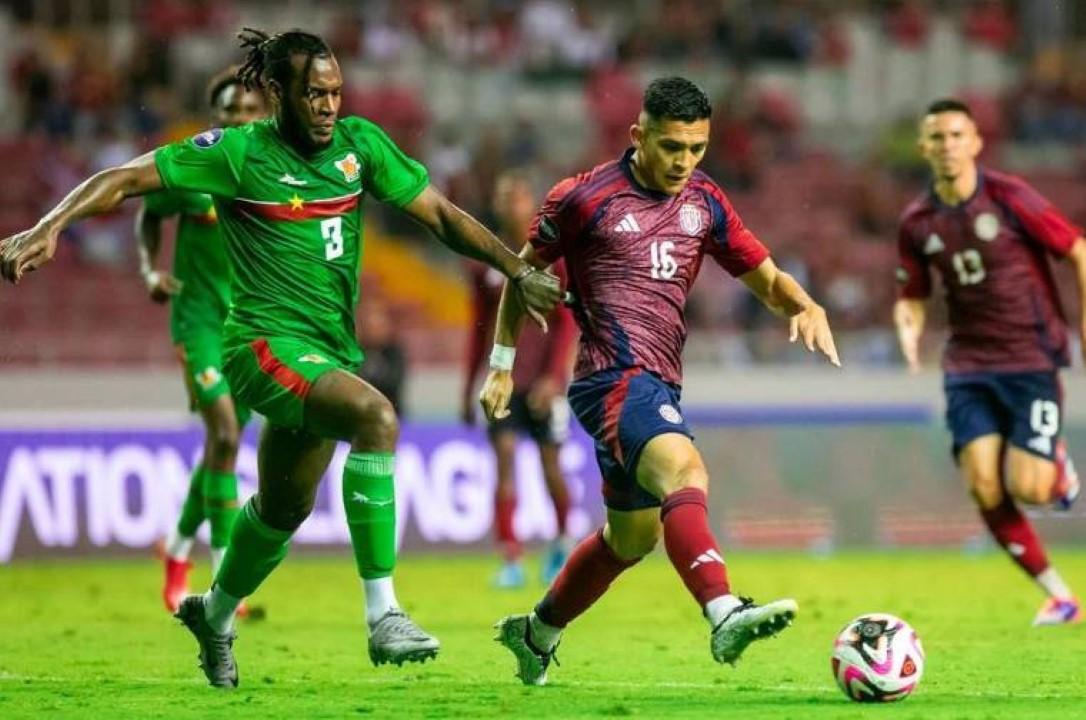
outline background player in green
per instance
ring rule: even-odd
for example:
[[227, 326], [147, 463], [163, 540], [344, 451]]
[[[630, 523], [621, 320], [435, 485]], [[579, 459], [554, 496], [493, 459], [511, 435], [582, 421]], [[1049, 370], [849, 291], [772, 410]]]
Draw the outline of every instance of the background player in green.
[[395, 561], [394, 455], [398, 432], [397, 416], [386, 398], [351, 372], [360, 360], [353, 329], [361, 243], [361, 192], [405, 211], [456, 252], [488, 263], [513, 280], [515, 299], [539, 324], [560, 298], [558, 278], [534, 268], [430, 186], [425, 168], [404, 155], [379, 127], [359, 117], [338, 118], [343, 81], [339, 66], [327, 45], [317, 36], [296, 30], [271, 36], [253, 30], [241, 34], [249, 53], [239, 77], [264, 89], [274, 108], [274, 118], [237, 128], [214, 129], [99, 173], [79, 186], [33, 228], [0, 241], [0, 274], [14, 283], [52, 258], [59, 232], [80, 218], [109, 211], [125, 198], [167, 188], [212, 194], [234, 269], [233, 302], [224, 330], [224, 370], [236, 399], [268, 417], [260, 447], [259, 490], [239, 514], [216, 581], [206, 595], [186, 597], [177, 613], [199, 642], [201, 666], [212, 686], [235, 687], [239, 679], [232, 651], [234, 611], [243, 598], [252, 593], [285, 557], [290, 538], [310, 512], [320, 480], [338, 439], [352, 444], [342, 476], [343, 500], [357, 565], [365, 590], [370, 656], [373, 663], [419, 661], [436, 655], [439, 641], [421, 630], [398, 608], [391, 577]]
[[[222, 327], [229, 309], [231, 272], [224, 239], [219, 231], [213, 199], [208, 194], [167, 190], [147, 195], [136, 217], [136, 233], [139, 243], [141, 273], [153, 302], [170, 302], [170, 331], [184, 374], [191, 409], [199, 412], [206, 428], [203, 458], [193, 471], [188, 493], [177, 523], [165, 541], [163, 601], [172, 614], [188, 592], [189, 557], [196, 532], [206, 518], [210, 526], [210, 552], [212, 576], [218, 571], [234, 520], [239, 512], [235, 464], [240, 432], [248, 418], [248, 410], [234, 402], [222, 370]], [[228, 68], [211, 79], [207, 93], [213, 126], [236, 127], [266, 115], [263, 94], [245, 88], [236, 75], [237, 68]], [[178, 216], [172, 273], [155, 269], [161, 244], [163, 220]], [[241, 615], [247, 614], [243, 603], [238, 610]]]

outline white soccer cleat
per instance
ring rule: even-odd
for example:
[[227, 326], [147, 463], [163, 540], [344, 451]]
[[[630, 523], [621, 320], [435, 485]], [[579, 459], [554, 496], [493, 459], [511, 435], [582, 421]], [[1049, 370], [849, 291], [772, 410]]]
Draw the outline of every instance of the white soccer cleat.
[[711, 650], [713, 658], [719, 663], [735, 664], [745, 650], [753, 641], [773, 637], [791, 624], [798, 610], [798, 605], [794, 599], [782, 599], [759, 606], [748, 598], [740, 598], [743, 603], [728, 614], [713, 630], [711, 636]]
[[1080, 602], [1075, 598], [1053, 598], [1049, 597], [1039, 610], [1033, 621], [1033, 626], [1048, 626], [1080, 623], [1083, 619], [1083, 614]]

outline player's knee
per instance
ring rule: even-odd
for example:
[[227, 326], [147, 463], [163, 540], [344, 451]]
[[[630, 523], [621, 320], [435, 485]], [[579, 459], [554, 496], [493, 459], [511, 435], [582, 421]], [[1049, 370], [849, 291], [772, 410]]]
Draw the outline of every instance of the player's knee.
[[969, 476], [969, 490], [976, 503], [983, 509], [991, 509], [996, 507], [1003, 501], [1003, 489], [998, 477], [980, 473]]
[[630, 530], [622, 532], [616, 532], [612, 531], [607, 539], [608, 544], [616, 555], [622, 559], [627, 561], [641, 558], [651, 553], [658, 543], [662, 532], [660, 524], [639, 527], [635, 530]]
[[314, 505], [314, 497], [279, 500], [270, 503], [265, 496], [261, 496], [257, 504], [258, 514], [263, 522], [274, 529], [292, 533], [297, 530], [310, 514]]
[[360, 398], [353, 409], [354, 427], [351, 434], [352, 448], [356, 451], [390, 451], [394, 449], [399, 436], [399, 422], [394, 408], [389, 400], [382, 395], [374, 393]]
[[219, 462], [231, 461], [235, 458], [239, 450], [240, 440], [238, 429], [233, 427], [219, 428], [209, 434], [208, 443], [208, 452], [212, 459]]

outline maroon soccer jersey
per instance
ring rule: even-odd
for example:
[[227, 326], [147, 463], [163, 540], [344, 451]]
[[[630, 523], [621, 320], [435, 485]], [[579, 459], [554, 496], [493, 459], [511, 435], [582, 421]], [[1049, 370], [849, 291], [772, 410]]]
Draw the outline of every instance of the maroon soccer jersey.
[[[551, 376], [563, 391], [569, 379], [573, 344], [576, 333], [576, 325], [569, 308], [561, 305], [547, 318], [549, 331], [546, 335], [530, 318], [526, 318], [517, 345], [517, 353], [513, 371], [515, 390], [527, 392], [537, 380], [546, 374]], [[473, 295], [473, 314], [466, 369], [466, 387], [473, 385], [476, 377], [483, 366], [490, 343], [505, 278], [500, 272], [478, 262], [468, 262]], [[565, 285], [567, 281], [564, 265], [560, 263], [551, 269]]]
[[697, 170], [683, 190], [675, 197], [644, 188], [635, 179], [629, 166], [633, 151], [629, 149], [620, 160], [600, 165], [589, 172], [563, 180], [551, 190], [533, 223], [529, 238], [538, 255], [550, 263], [564, 257], [577, 303], [574, 312], [582, 334], [575, 374], [578, 379], [603, 369], [641, 367], [674, 384], [682, 384], [681, 355], [687, 334], [683, 307], [706, 254], [735, 277], [754, 269], [768, 257], [768, 251], [745, 226], [720, 188], [705, 174]]
[[945, 287], [951, 335], [943, 358], [946, 372], [1053, 370], [1069, 364], [1068, 338], [1066, 322], [1047, 256], [1064, 257], [1082, 232], [1020, 178], [980, 168], [977, 188], [973, 196], [958, 207], [944, 205], [932, 190], [916, 199], [905, 211], [900, 221], [899, 241], [901, 297], [919, 299], [931, 296], [931, 266], [938, 271]]

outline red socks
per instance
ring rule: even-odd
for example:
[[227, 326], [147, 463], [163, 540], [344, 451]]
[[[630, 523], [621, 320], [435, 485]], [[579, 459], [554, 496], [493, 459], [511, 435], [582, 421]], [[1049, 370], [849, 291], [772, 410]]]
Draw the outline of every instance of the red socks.
[[1048, 568], [1049, 564], [1043, 547], [1030, 522], [1021, 512], [1010, 495], [1005, 493], [1001, 504], [990, 510], [981, 510], [981, 516], [992, 534], [1000, 545], [1005, 549], [1015, 562], [1033, 578]]
[[730, 593], [725, 564], [716, 541], [709, 527], [706, 495], [703, 490], [691, 487], [677, 491], [666, 497], [661, 510], [665, 547], [670, 560], [690, 592], [703, 608], [710, 600]]
[[601, 597], [615, 579], [624, 571], [638, 562], [640, 558], [627, 561], [617, 556], [604, 540], [602, 529], [581, 541], [574, 549], [552, 585], [542, 600], [534, 610], [541, 621], [555, 628], [562, 628], [585, 611]]
[[513, 519], [516, 507], [516, 495], [504, 496], [498, 495], [495, 499], [495, 524], [497, 540], [503, 556], [508, 563], [518, 560], [521, 554], [521, 546], [515, 535]]

